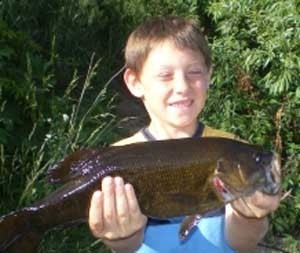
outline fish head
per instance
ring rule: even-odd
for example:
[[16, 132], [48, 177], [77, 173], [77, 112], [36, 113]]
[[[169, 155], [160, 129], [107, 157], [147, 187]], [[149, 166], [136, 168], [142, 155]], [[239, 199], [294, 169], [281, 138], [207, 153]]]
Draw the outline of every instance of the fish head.
[[279, 160], [278, 156], [273, 151], [261, 151], [256, 149], [252, 149], [236, 153], [234, 157], [230, 157], [230, 159], [222, 158], [217, 161], [217, 167], [213, 176], [213, 185], [218, 194], [225, 202], [229, 202], [240, 197], [248, 196], [256, 191], [260, 191], [266, 194], [272, 195], [276, 195], [279, 191], [281, 187], [281, 178]]

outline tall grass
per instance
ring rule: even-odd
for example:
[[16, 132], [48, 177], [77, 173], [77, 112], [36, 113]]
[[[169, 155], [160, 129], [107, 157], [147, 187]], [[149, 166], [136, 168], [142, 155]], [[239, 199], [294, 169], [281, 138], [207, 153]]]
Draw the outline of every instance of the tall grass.
[[[1, 214], [34, 201], [41, 198], [54, 189], [54, 187], [45, 181], [44, 176], [46, 170], [67, 154], [79, 148], [90, 146], [98, 147], [106, 145], [113, 139], [115, 127], [116, 119], [113, 113], [114, 103], [114, 95], [110, 94], [107, 90], [110, 80], [97, 91], [93, 79], [97, 73], [97, 69], [101, 60], [95, 61], [93, 55], [83, 85], [80, 84], [79, 79], [76, 73], [70, 83], [66, 87], [65, 91], [61, 99], [66, 100], [73, 101], [70, 107], [60, 107], [57, 115], [41, 119], [49, 125], [40, 144], [35, 141], [35, 135], [40, 134], [38, 130], [38, 124], [34, 124], [32, 130], [20, 148], [15, 150], [11, 159], [11, 164], [6, 163], [11, 156], [5, 154], [5, 147], [1, 144], [1, 169], [0, 180], [1, 188], [5, 194], [5, 205], [1, 204]], [[96, 241], [91, 235], [86, 226], [81, 225], [79, 228], [58, 232], [49, 232], [41, 247], [41, 252], [98, 252], [102, 248], [101, 243]], [[72, 96], [72, 91], [82, 87], [78, 100]], [[105, 252], [105, 247], [99, 252]], [[13, 190], [9, 196], [6, 194]], [[16, 180], [19, 180], [19, 184], [16, 184]]]

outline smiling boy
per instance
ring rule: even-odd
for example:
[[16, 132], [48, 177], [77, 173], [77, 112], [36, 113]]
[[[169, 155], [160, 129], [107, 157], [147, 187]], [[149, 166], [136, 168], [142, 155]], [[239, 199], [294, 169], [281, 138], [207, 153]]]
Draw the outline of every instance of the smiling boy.
[[[198, 117], [204, 106], [212, 72], [212, 65], [209, 51], [206, 41], [194, 22], [180, 17], [161, 17], [146, 21], [133, 31], [128, 39], [125, 52], [126, 68], [124, 75], [125, 83], [132, 94], [142, 100], [150, 117], [150, 124], [132, 136], [116, 143], [113, 145], [124, 145], [137, 142], [188, 137], [200, 138], [204, 136], [220, 136], [230, 138], [235, 138], [232, 134], [211, 128], [198, 123]], [[202, 218], [197, 226], [197, 231], [193, 233], [183, 243], [178, 240], [178, 232], [181, 219], [172, 219], [167, 222], [152, 224], [141, 212], [132, 186], [119, 177], [107, 177], [102, 180], [101, 190], [95, 192], [92, 198], [89, 215], [89, 223], [92, 233], [109, 247], [117, 252], [124, 253], [131, 252], [200, 252], [204, 253], [235, 252], [247, 252], [255, 247], [256, 243], [266, 234], [268, 223], [266, 216], [277, 208], [279, 201], [279, 196], [268, 196], [258, 192], [249, 198], [226, 205], [226, 209], [210, 217]]]

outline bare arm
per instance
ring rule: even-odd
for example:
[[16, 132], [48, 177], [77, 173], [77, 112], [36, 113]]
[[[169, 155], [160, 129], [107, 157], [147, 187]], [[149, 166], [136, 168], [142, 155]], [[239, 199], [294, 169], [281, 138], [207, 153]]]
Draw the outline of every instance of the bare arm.
[[144, 234], [144, 229], [146, 225], [147, 219], [140, 211], [134, 191], [133, 187], [129, 184], [124, 184], [123, 179], [119, 177], [113, 178], [107, 177], [102, 180], [102, 191], [96, 191], [93, 195], [89, 212], [89, 226], [94, 236], [101, 239], [108, 247], [119, 253], [131, 253], [138, 249], [143, 240]]
[[230, 204], [226, 206], [226, 216], [225, 235], [228, 242], [230, 246], [238, 251], [238, 252], [243, 253], [251, 252], [256, 246], [259, 241], [263, 238], [267, 231], [268, 227], [268, 220], [266, 216], [271, 212], [277, 209], [280, 201], [280, 195], [273, 196], [269, 196], [264, 194], [260, 192], [256, 192], [253, 196], [244, 199], [236, 200], [231, 206]]

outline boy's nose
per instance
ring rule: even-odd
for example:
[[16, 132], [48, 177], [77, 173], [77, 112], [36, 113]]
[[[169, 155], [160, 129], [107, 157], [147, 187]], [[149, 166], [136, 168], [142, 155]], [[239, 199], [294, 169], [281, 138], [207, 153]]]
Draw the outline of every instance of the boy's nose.
[[174, 88], [175, 92], [179, 93], [183, 93], [187, 91], [189, 88], [189, 81], [187, 77], [186, 77], [184, 73], [178, 73], [176, 76], [174, 84]]

